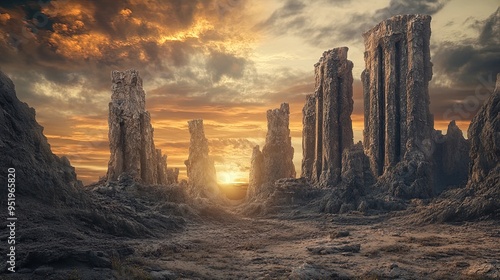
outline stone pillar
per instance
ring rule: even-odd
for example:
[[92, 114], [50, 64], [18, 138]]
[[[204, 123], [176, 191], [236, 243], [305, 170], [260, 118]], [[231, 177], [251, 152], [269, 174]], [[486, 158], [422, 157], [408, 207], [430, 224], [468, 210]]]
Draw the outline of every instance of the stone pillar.
[[429, 101], [428, 84], [432, 77], [432, 65], [430, 58], [429, 42], [430, 38], [430, 16], [422, 15], [399, 15], [382, 22], [364, 34], [365, 46], [365, 69], [362, 75], [365, 109], [364, 150], [370, 160], [372, 172], [378, 176], [382, 175], [386, 170], [393, 167], [404, 158], [408, 151], [422, 150], [425, 142], [430, 140], [433, 127], [433, 119], [429, 109]]
[[262, 153], [258, 145], [253, 148], [251, 160], [251, 164], [249, 176], [249, 184], [247, 192], [247, 197], [249, 198], [253, 197], [260, 192], [260, 188], [263, 183], [263, 177], [264, 161]]
[[216, 177], [216, 172], [213, 161], [209, 155], [208, 139], [205, 136], [203, 124], [203, 120], [201, 119], [188, 121], [190, 136], [189, 156], [185, 163], [187, 169], [188, 183], [191, 193], [196, 196], [209, 197], [219, 193]]
[[164, 161], [160, 150], [155, 148], [153, 137], [153, 129], [151, 125], [150, 115], [145, 109], [145, 93], [142, 87], [142, 80], [139, 75], [139, 72], [131, 69], [123, 72], [117, 71], [112, 71], [112, 96], [109, 105], [109, 132], [110, 150], [111, 154], [108, 166], [107, 179], [110, 181], [117, 180], [119, 175], [126, 173], [134, 179], [138, 179], [147, 184], [167, 184], [166, 177], [166, 157]]
[[312, 178], [313, 166], [316, 155], [315, 156], [316, 134], [316, 99], [315, 95], [306, 95], [306, 102], [303, 108], [303, 122], [302, 145], [303, 153], [302, 168], [302, 172], [301, 176], [305, 178]]
[[291, 141], [289, 125], [289, 105], [286, 103], [282, 103], [279, 109], [269, 110], [267, 112], [268, 132], [267, 130], [266, 141], [262, 151], [264, 163], [263, 178], [263, 183], [272, 183], [276, 180], [282, 178], [294, 178], [296, 174], [293, 159], [294, 150], [291, 144]]
[[[353, 63], [347, 59], [347, 46], [326, 51], [315, 66], [315, 76], [316, 84], [315, 88], [314, 101], [309, 96], [304, 109], [304, 133], [303, 137], [304, 149], [304, 159], [303, 172], [313, 183], [323, 186], [331, 186], [339, 181], [342, 167], [342, 152], [353, 145], [353, 136], [351, 114], [353, 109], [352, 90], [353, 79], [352, 74]], [[312, 161], [312, 170], [308, 169], [310, 165], [309, 161]], [[315, 120], [315, 128], [311, 127]], [[314, 145], [310, 143], [314, 139]]]

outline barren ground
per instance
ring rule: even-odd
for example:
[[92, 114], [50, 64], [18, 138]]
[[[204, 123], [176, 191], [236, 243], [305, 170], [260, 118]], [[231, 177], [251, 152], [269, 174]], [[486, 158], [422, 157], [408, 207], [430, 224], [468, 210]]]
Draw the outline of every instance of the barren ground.
[[[166, 231], [161, 238], [128, 238], [99, 234], [77, 227], [72, 235], [89, 237], [64, 241], [60, 239], [69, 229], [64, 225], [61, 231], [54, 226], [54, 236], [38, 234], [39, 238], [32, 242], [27, 237], [21, 238], [20, 251], [36, 251], [39, 258], [31, 261], [32, 265], [14, 274], [0, 274], [0, 279], [500, 279], [500, 222], [494, 220], [455, 224], [436, 224], [421, 226], [409, 223], [411, 211], [366, 216], [360, 213], [342, 214], [320, 214], [312, 207], [293, 208], [277, 208], [276, 214], [263, 217], [248, 217], [241, 215], [242, 207], [237, 205], [228, 205], [219, 210], [212, 209], [195, 219], [188, 219], [185, 230]], [[73, 257], [68, 260], [64, 255], [58, 256], [64, 250], [102, 252], [110, 259], [112, 265], [102, 265]], [[130, 253], [118, 258], [106, 253], [117, 247], [134, 249]], [[64, 224], [54, 215], [55, 224]], [[41, 223], [51, 228], [49, 219]], [[102, 258], [94, 258], [98, 263]], [[23, 236], [30, 236], [28, 232]]]
[[[223, 219], [189, 224], [185, 232], [176, 233], [167, 240], [152, 240], [134, 241], [134, 248], [142, 247], [139, 254], [146, 256], [144, 266], [147, 270], [168, 271], [182, 278], [191, 279], [207, 278], [220, 279], [335, 279], [339, 278], [380, 279], [390, 278], [401, 279], [484, 279], [500, 277], [500, 223], [490, 221], [470, 223], [415, 226], [405, 224], [405, 216], [391, 217], [386, 215], [366, 216], [360, 214], [338, 215], [295, 212], [291, 215], [278, 215], [272, 218], [249, 218], [232, 214]], [[343, 237], [338, 232], [348, 232], [348, 236]], [[356, 252], [357, 243], [360, 249]]]

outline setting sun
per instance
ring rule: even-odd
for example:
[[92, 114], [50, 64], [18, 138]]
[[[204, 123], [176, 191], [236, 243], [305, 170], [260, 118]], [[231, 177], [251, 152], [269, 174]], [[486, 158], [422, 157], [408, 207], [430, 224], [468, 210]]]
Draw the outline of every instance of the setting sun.
[[216, 175], [218, 176], [218, 181], [221, 183], [225, 184], [229, 184], [236, 183], [239, 176], [234, 172], [220, 172]]

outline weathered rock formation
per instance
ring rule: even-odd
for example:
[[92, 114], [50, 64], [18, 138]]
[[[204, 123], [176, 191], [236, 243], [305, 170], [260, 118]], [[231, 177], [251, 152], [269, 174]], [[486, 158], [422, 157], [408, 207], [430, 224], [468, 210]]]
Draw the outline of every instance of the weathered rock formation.
[[342, 167], [342, 152], [353, 145], [353, 135], [351, 115], [353, 109], [352, 88], [353, 79], [352, 74], [353, 63], [347, 59], [348, 47], [342, 47], [326, 51], [315, 66], [315, 95], [307, 97], [306, 103], [303, 109], [303, 153], [302, 176], [322, 186], [332, 185], [340, 181]]
[[282, 103], [279, 109], [269, 110], [267, 112], [267, 127], [268, 129], [266, 137], [265, 145], [263, 146], [262, 153], [264, 165], [263, 176], [263, 182], [273, 182], [278, 179], [285, 178], [295, 178], [296, 173], [293, 161], [294, 150], [291, 144], [291, 141], [289, 125], [289, 105], [286, 103]]
[[471, 146], [470, 151], [470, 163], [469, 176], [467, 187], [463, 188], [450, 190], [442, 194], [440, 198], [434, 203], [428, 206], [415, 216], [415, 220], [422, 222], [444, 222], [470, 220], [481, 218], [491, 218], [500, 219], [500, 100], [500, 74], [497, 74], [496, 87], [494, 92], [480, 109], [476, 115], [472, 120], [468, 130], [468, 137]]
[[142, 80], [137, 70], [127, 70], [123, 72], [117, 71], [112, 71], [112, 96], [109, 105], [109, 136], [111, 156], [108, 166], [107, 181], [116, 181], [121, 174], [125, 173], [135, 179], [140, 180], [146, 184], [168, 184], [166, 165], [166, 156], [163, 156], [160, 149], [156, 149], [153, 140], [153, 130], [151, 123], [150, 114], [145, 109], [145, 93], [142, 87]]
[[247, 191], [247, 197], [250, 198], [254, 197], [258, 193], [259, 189], [263, 182], [264, 165], [264, 161], [262, 153], [258, 145], [253, 148], [251, 160], [251, 164], [249, 176], [249, 183]]
[[261, 152], [258, 146], [254, 147], [252, 155], [251, 169], [249, 179], [249, 185], [247, 193], [247, 198], [252, 198], [257, 195], [264, 193], [268, 195], [273, 192], [274, 183], [277, 179], [286, 178], [295, 178], [296, 173], [293, 161], [294, 150], [291, 143], [289, 124], [289, 105], [286, 103], [282, 103], [279, 109], [267, 110], [267, 125], [268, 129], [265, 144]]
[[[60, 158], [53, 154], [46, 138], [43, 134], [43, 127], [38, 124], [35, 118], [35, 110], [19, 100], [16, 95], [14, 84], [4, 73], [0, 72], [0, 149], [1, 153], [0, 168], [0, 178], [4, 185], [0, 191], [1, 197], [6, 199], [0, 203], [5, 206], [7, 202], [7, 173], [10, 168], [15, 169], [16, 197], [26, 195], [43, 201], [52, 204], [60, 202], [67, 202], [80, 199], [76, 192], [83, 184], [77, 180], [75, 171], [66, 157]], [[27, 201], [20, 200], [27, 206]]]
[[185, 163], [187, 168], [188, 184], [192, 195], [203, 197], [211, 197], [219, 193], [216, 177], [216, 172], [213, 160], [210, 158], [209, 153], [208, 141], [204, 134], [203, 119], [196, 119], [188, 122], [190, 136], [189, 156]]
[[170, 183], [178, 183], [179, 168], [167, 168], [167, 181]]
[[[398, 15], [382, 22], [364, 34], [365, 48], [365, 60], [366, 68], [362, 74], [362, 78], [364, 93], [365, 128], [363, 141], [365, 152], [370, 159], [372, 171], [375, 175], [379, 176], [402, 160], [419, 157], [425, 147], [426, 141], [430, 141], [433, 128], [433, 119], [429, 109], [429, 102], [428, 84], [432, 77], [432, 66], [429, 47], [431, 17], [424, 15]], [[411, 155], [407, 153], [416, 153], [419, 155]]]
[[[468, 137], [471, 142], [470, 157], [469, 186], [476, 189], [483, 187], [489, 187], [483, 183], [494, 177], [500, 177], [500, 73], [497, 77], [495, 90], [492, 96], [490, 97], [472, 120], [468, 132]], [[500, 184], [497, 180], [497, 185], [490, 186], [500, 189]]]
[[435, 140], [436, 146], [433, 155], [435, 167], [435, 175], [436, 185], [435, 192], [439, 193], [445, 188], [452, 186], [463, 186], [467, 183], [469, 166], [469, 158], [470, 144], [464, 137], [462, 132], [455, 122], [456, 121], [451, 121], [448, 127], [446, 135], [437, 135]]
[[303, 154], [302, 164], [301, 173], [302, 171], [301, 177], [311, 179], [313, 174], [313, 166], [316, 156], [316, 96], [312, 94], [306, 96], [306, 102], [302, 110], [303, 116], [302, 146]]
[[372, 174], [370, 171], [370, 163], [368, 157], [364, 153], [362, 143], [358, 142], [357, 144], [348, 149], [344, 150], [342, 157], [342, 165], [341, 182], [351, 187], [361, 189], [374, 183], [374, 179]]

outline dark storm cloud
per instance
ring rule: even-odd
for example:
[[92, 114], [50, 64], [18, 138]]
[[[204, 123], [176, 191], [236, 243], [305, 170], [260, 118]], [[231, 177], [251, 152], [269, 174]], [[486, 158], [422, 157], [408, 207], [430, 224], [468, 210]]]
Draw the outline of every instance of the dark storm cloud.
[[[121, 1], [74, 1], [1, 1], [0, 9], [0, 68], [12, 77], [17, 87], [20, 98], [40, 110], [56, 108], [64, 112], [102, 114], [106, 106], [97, 106], [106, 103], [109, 98], [111, 71], [134, 68], [140, 71], [146, 87], [154, 83], [172, 85], [164, 89], [186, 94], [198, 94], [200, 102], [205, 101], [204, 96], [212, 100], [237, 94], [232, 89], [212, 84], [222, 78], [241, 79], [247, 63], [246, 59], [224, 51], [218, 45], [232, 35], [217, 27], [220, 21], [227, 20], [231, 14], [241, 13], [245, 0], [215, 0]], [[45, 25], [40, 24], [43, 17], [47, 20]], [[47, 85], [56, 92], [47, 92]], [[203, 29], [206, 24], [213, 27], [207, 30]], [[206, 79], [204, 72], [213, 79]], [[44, 84], [46, 88], [40, 88], [40, 84]], [[155, 91], [160, 95], [166, 92]], [[203, 22], [197, 27], [197, 22]]]
[[444, 43], [436, 47], [437, 50], [433, 56], [434, 70], [435, 74], [451, 83], [456, 88], [465, 87], [472, 90], [482, 83], [480, 82], [500, 72], [500, 7], [483, 22], [478, 23], [480, 30], [478, 37], [472, 40], [468, 40], [455, 43]]

